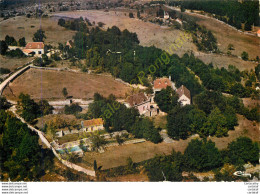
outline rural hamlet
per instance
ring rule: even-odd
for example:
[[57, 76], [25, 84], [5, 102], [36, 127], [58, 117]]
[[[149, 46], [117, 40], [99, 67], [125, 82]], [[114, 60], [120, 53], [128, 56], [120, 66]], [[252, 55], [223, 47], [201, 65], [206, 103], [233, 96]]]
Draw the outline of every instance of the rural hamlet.
[[[36, 194], [47, 193], [73, 193], [84, 190], [95, 193], [170, 193], [215, 193], [241, 193], [243, 188], [247, 193], [254, 194], [258, 193], [260, 150], [260, 32], [259, 1], [255, 0], [157, 0], [93, 0], [0, 0], [0, 170], [2, 193]], [[128, 183], [122, 191], [121, 182], [140, 182], [140, 188]], [[205, 186], [201, 187], [197, 182], [204, 182]], [[160, 182], [156, 184], [148, 185], [147, 182]], [[116, 187], [109, 182], [117, 182]]]

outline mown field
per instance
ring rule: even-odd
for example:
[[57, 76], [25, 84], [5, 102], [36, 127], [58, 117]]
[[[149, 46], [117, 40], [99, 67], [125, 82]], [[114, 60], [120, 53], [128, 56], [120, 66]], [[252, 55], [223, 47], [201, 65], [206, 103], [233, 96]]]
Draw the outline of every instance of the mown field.
[[117, 81], [110, 76], [102, 75], [96, 75], [84, 73], [77, 73], [65, 71], [39, 70], [37, 69], [30, 69], [12, 82], [4, 91], [3, 95], [4, 95], [9, 99], [17, 100], [18, 97], [21, 92], [28, 94], [34, 99], [64, 99], [62, 92], [62, 88], [67, 87], [68, 95], [74, 98], [85, 99], [92, 99], [95, 92], [97, 92], [107, 97], [112, 94], [119, 98], [123, 98], [130, 88], [122, 83]]

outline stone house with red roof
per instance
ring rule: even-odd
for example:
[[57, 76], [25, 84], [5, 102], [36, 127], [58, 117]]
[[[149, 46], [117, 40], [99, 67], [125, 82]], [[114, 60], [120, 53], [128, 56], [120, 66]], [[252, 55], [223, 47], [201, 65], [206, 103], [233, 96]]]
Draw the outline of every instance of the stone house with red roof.
[[43, 55], [41, 54], [45, 54], [45, 46], [43, 42], [30, 42], [26, 45], [25, 49], [23, 49], [24, 54], [28, 56], [30, 55], [34, 55], [40, 57]]
[[102, 118], [98, 118], [96, 119], [86, 120], [81, 122], [82, 131], [85, 132], [92, 132], [100, 130], [103, 130], [104, 128], [103, 124], [104, 124], [103, 120]]
[[173, 90], [176, 90], [175, 85], [171, 80], [171, 77], [167, 78], [159, 78], [155, 80], [154, 79], [153, 89], [154, 93], [161, 91], [162, 89], [166, 89], [167, 86], [169, 86], [173, 88]]
[[140, 115], [145, 115], [149, 116], [150, 114], [150, 99], [144, 94], [146, 93], [139, 93], [132, 95], [127, 98], [126, 101], [125, 105], [129, 108], [130, 107], [134, 107], [139, 110]]

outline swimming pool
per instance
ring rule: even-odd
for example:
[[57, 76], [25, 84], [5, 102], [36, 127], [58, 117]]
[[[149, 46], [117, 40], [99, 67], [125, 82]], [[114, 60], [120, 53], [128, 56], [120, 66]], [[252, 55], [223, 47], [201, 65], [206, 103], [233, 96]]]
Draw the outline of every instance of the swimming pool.
[[[73, 152], [82, 151], [82, 149], [78, 146], [73, 146], [75, 147], [67, 148], [69, 152]], [[57, 151], [61, 154], [65, 153], [64, 149], [57, 149]]]

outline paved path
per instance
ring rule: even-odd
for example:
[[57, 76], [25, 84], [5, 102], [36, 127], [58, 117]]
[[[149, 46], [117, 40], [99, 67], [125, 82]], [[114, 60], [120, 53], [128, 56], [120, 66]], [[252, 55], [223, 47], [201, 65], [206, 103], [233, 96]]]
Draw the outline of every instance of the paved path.
[[28, 65], [24, 67], [13, 74], [0, 84], [0, 95], [2, 95], [2, 93], [5, 88], [9, 83], [10, 82], [14, 80], [14, 79], [25, 71], [29, 69], [30, 69], [30, 65]]

